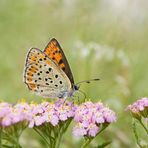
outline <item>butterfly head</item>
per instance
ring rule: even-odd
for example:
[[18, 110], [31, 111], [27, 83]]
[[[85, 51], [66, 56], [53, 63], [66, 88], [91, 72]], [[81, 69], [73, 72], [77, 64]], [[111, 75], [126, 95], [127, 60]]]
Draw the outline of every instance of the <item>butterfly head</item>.
[[78, 91], [80, 87], [80, 85], [74, 84], [73, 87], [73, 91]]

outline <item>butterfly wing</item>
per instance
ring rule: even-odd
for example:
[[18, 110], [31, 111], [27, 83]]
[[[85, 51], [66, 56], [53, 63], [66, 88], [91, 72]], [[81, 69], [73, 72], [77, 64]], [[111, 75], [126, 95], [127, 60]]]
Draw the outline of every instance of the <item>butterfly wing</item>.
[[53, 60], [65, 73], [69, 79], [72, 85], [74, 84], [74, 81], [72, 73], [69, 65], [65, 55], [60, 45], [56, 39], [54, 37], [48, 44], [44, 50], [44, 53], [49, 56], [49, 58]]
[[31, 48], [27, 56], [25, 67], [24, 77], [24, 81], [27, 85], [29, 89], [35, 92], [39, 95], [48, 98], [61, 98], [66, 96], [64, 95], [67, 95], [71, 88], [71, 83], [70, 81], [62, 69], [53, 61], [43, 52], [40, 50], [36, 48]]

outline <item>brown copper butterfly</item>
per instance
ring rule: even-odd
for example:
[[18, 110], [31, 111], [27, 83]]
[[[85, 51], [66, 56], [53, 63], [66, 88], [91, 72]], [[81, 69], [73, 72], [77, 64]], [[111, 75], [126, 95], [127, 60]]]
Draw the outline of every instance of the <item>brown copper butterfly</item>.
[[[73, 96], [74, 92], [78, 90], [80, 88], [79, 87], [78, 83], [74, 85], [74, 81], [72, 73], [69, 65], [63, 51], [58, 42], [55, 38], [54, 38], [50, 40], [50, 41], [44, 50], [44, 51], [39, 50], [41, 49], [35, 48], [31, 48], [28, 53], [27, 55], [25, 67], [24, 77], [24, 81], [30, 90], [43, 97], [48, 98], [65, 98]], [[83, 81], [81, 82], [85, 82], [89, 83], [89, 81]], [[99, 80], [97, 79], [92, 79], [95, 80]]]

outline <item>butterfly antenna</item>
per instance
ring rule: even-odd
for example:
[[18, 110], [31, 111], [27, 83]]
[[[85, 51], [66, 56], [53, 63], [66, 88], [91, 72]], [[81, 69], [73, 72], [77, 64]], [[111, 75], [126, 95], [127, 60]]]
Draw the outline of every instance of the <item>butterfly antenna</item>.
[[96, 81], [101, 80], [99, 78], [95, 78], [95, 79], [84, 80], [77, 83], [76, 82], [76, 86], [77, 84], [86, 83], [90, 83], [92, 81]]

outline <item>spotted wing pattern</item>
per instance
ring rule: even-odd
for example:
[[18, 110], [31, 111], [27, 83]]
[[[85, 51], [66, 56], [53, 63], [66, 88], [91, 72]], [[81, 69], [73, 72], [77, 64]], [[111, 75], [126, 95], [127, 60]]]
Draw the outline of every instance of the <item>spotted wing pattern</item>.
[[24, 81], [27, 85], [29, 89], [44, 97], [55, 98], [61, 98], [69, 92], [71, 88], [71, 83], [69, 79], [61, 68], [43, 52], [40, 50], [36, 48], [31, 48], [27, 56], [25, 67], [24, 77]]
[[53, 60], [66, 74], [71, 82], [72, 86], [74, 83], [74, 81], [72, 73], [69, 65], [62, 49], [60, 46], [60, 45], [56, 39], [54, 37], [48, 44], [44, 50], [44, 53], [49, 56], [49, 58]]

